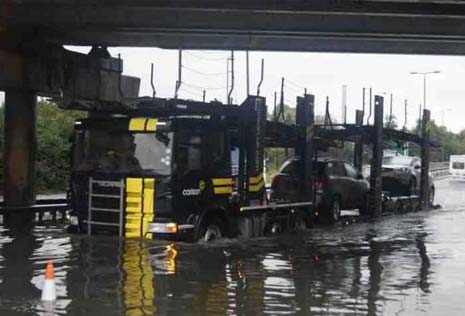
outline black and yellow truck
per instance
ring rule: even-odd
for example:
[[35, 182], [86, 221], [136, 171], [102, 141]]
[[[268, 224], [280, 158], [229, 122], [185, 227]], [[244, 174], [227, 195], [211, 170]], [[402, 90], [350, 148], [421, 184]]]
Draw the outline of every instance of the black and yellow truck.
[[[70, 222], [72, 230], [90, 234], [107, 232], [117, 234], [122, 237], [198, 240], [210, 240], [225, 237], [262, 235], [286, 226], [310, 225], [313, 217], [312, 184], [313, 96], [308, 95], [298, 98], [296, 125], [290, 125], [267, 121], [267, 108], [263, 97], [250, 96], [240, 105], [227, 105], [216, 102], [208, 103], [177, 99], [141, 98], [132, 106], [118, 113], [101, 113], [75, 122], [72, 153], [72, 173], [69, 190], [72, 207]], [[300, 199], [294, 201], [272, 202], [267, 198], [264, 175], [265, 149], [267, 147], [295, 147], [299, 155], [303, 157]]]

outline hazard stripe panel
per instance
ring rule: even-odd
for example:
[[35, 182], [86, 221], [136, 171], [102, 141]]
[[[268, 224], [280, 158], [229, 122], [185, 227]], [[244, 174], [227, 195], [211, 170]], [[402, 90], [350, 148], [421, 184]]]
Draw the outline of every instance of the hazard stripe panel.
[[125, 237], [132, 238], [141, 237], [142, 208], [143, 200], [142, 201], [143, 179], [141, 178], [126, 178], [126, 205], [125, 228]]
[[130, 238], [151, 238], [152, 234], [147, 234], [149, 222], [153, 222], [154, 216], [155, 179], [131, 178], [126, 178], [126, 205], [125, 228], [125, 237]]
[[233, 179], [231, 178], [213, 178], [213, 185], [216, 186], [229, 185], [233, 185]]
[[258, 176], [254, 177], [249, 177], [249, 184], [257, 184], [261, 182], [262, 180], [263, 182], [263, 173], [259, 174]]
[[129, 122], [129, 128], [128, 126], [129, 131], [136, 132], [155, 132], [157, 128], [157, 124], [158, 120], [154, 118], [131, 118]]
[[149, 222], [153, 222], [154, 216], [154, 207], [155, 185], [155, 179], [144, 179], [144, 201], [143, 206], [142, 229], [142, 237], [147, 238], [151, 240], [152, 234], [147, 234], [148, 230]]
[[157, 128], [157, 119], [151, 118], [149, 120], [148, 118], [146, 125], [146, 129], [144, 129], [148, 132], [155, 132]]
[[264, 181], [263, 181], [258, 184], [254, 185], [249, 185], [249, 192], [257, 192], [261, 190], [264, 186], [265, 185]]
[[248, 186], [249, 192], [257, 192], [261, 190], [264, 186], [265, 184], [263, 176], [263, 173], [262, 173], [257, 176], [253, 177], [249, 177], [249, 188]]
[[228, 186], [224, 186], [226, 187], [214, 187], [214, 194], [231, 194], [232, 192], [232, 187]]
[[135, 131], [133, 132], [140, 131], [145, 131], [147, 118], [131, 118], [129, 122], [129, 131]]

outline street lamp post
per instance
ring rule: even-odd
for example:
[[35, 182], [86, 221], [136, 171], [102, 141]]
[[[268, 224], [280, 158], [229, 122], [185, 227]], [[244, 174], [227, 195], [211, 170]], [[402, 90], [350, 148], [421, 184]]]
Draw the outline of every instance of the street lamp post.
[[427, 75], [434, 74], [438, 74], [441, 72], [437, 70], [436, 71], [422, 72], [410, 72], [410, 74], [415, 75], [423, 75], [423, 109], [426, 109], [426, 81]]

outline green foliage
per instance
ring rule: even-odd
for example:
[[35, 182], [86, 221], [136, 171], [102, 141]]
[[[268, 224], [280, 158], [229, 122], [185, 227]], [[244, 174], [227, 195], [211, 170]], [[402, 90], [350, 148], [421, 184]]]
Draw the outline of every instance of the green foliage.
[[[37, 145], [35, 153], [36, 167], [36, 179], [35, 184], [37, 193], [60, 192], [66, 191], [70, 169], [70, 140], [72, 136], [74, 123], [75, 119], [85, 116], [82, 112], [68, 111], [61, 110], [53, 103], [46, 101], [39, 101], [37, 105], [37, 123], [36, 127], [37, 137]], [[0, 107], [0, 155], [3, 157], [4, 146], [3, 142], [4, 136], [4, 107]], [[3, 188], [3, 184], [3, 159], [0, 159], [0, 184]]]
[[387, 128], [396, 129], [398, 126], [397, 119], [395, 115], [387, 115], [385, 116], [385, 120], [384, 127]]
[[70, 168], [70, 153], [71, 139], [75, 120], [84, 116], [82, 112], [65, 111], [58, 108], [55, 104], [45, 101], [40, 101], [37, 106], [38, 113], [37, 120], [37, 140], [36, 163], [36, 187], [38, 191], [62, 191], [67, 187]]

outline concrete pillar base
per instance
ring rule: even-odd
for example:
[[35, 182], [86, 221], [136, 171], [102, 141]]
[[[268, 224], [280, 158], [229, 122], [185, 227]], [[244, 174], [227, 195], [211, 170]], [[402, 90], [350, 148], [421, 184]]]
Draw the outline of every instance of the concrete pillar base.
[[5, 135], [4, 164], [4, 173], [5, 177], [4, 188], [4, 202], [5, 206], [14, 207], [22, 207], [31, 205], [35, 203], [34, 184], [34, 176], [35, 170], [34, 165], [35, 157], [36, 135], [35, 129], [36, 121], [36, 95], [31, 91], [20, 89], [7, 89], [5, 96]]

